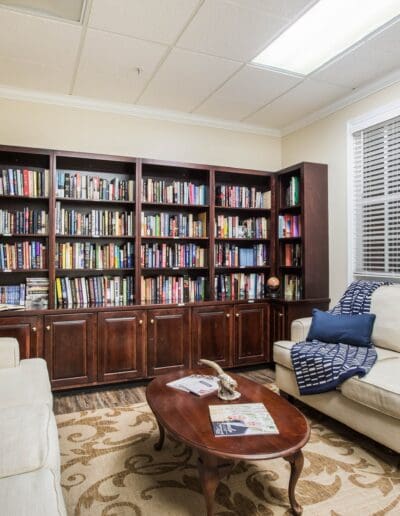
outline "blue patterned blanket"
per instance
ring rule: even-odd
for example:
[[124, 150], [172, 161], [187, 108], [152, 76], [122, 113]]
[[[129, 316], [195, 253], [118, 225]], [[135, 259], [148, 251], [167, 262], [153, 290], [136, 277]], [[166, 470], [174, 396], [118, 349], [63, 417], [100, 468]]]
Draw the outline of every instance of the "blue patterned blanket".
[[[296, 344], [292, 347], [291, 356], [299, 390], [301, 395], [315, 394], [333, 390], [348, 378], [355, 375], [362, 377], [368, 373], [376, 361], [377, 355], [374, 347], [359, 347], [341, 343], [335, 344], [314, 340], [310, 342], [305, 341]], [[338, 303], [330, 312], [334, 314], [361, 314], [370, 312], [371, 296], [374, 291], [381, 286], [389, 283], [364, 281], [355, 281], [348, 288]]]

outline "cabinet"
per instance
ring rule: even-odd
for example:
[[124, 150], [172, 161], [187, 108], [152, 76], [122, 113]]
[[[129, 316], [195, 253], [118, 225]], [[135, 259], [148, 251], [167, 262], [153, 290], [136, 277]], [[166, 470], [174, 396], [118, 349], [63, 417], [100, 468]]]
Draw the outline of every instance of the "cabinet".
[[192, 364], [195, 368], [202, 357], [216, 362], [223, 367], [228, 367], [233, 365], [233, 328], [234, 320], [232, 307], [221, 305], [213, 305], [201, 308], [193, 308], [192, 313]]
[[235, 365], [246, 365], [254, 363], [258, 363], [270, 360], [269, 345], [268, 305], [259, 303], [258, 304], [238, 305], [235, 308]]
[[133, 310], [135, 311], [112, 312], [100, 312], [98, 318], [98, 382], [111, 382], [139, 378], [145, 376], [145, 320], [146, 322], [145, 312], [141, 310]]
[[14, 337], [19, 341], [20, 355], [21, 359], [40, 357], [43, 353], [42, 345], [43, 333], [42, 317], [36, 316], [16, 316], [14, 317], [0, 317], [0, 337]]
[[86, 313], [77, 313], [75, 314], [49, 315], [44, 317], [45, 332], [44, 345], [44, 353], [49, 369], [51, 383], [54, 388], [71, 387], [87, 385], [93, 383], [96, 379], [96, 314]]
[[173, 309], [152, 309], [148, 311], [147, 318], [147, 342], [148, 364], [148, 376], [152, 376], [175, 371], [190, 367], [190, 324], [189, 309], [185, 308], [175, 308]]

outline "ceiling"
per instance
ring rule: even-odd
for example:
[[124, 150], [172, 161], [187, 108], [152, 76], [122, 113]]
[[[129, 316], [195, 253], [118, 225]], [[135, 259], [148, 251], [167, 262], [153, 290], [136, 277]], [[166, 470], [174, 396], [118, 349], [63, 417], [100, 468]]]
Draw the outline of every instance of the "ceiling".
[[87, 0], [82, 23], [68, 22], [53, 18], [34, 15], [0, 6], [0, 84], [4, 86], [110, 102], [125, 103], [129, 106], [172, 111], [188, 115], [281, 131], [371, 83], [400, 68], [400, 20], [396, 20], [307, 77], [301, 77], [254, 66], [250, 62], [265, 46], [315, 2], [308, 0]]

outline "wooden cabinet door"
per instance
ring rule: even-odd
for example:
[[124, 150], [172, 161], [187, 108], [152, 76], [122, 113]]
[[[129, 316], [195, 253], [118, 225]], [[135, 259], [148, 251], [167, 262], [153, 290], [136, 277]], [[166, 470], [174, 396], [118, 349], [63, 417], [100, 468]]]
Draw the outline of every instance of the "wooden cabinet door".
[[45, 333], [45, 355], [50, 373], [51, 384], [55, 389], [70, 386], [80, 386], [92, 383], [96, 380], [96, 314], [84, 313], [76, 313], [72, 314], [52, 315], [44, 317]]
[[233, 362], [232, 356], [233, 342], [233, 309], [229, 306], [214, 305], [201, 308], [193, 308], [192, 313], [192, 347], [193, 359], [192, 363], [193, 367], [197, 367], [198, 363], [201, 358], [209, 359], [218, 363], [223, 367], [232, 366]]
[[271, 347], [272, 347], [274, 342], [281, 340], [285, 340], [290, 337], [287, 333], [286, 314], [286, 309], [285, 305], [277, 303], [270, 303], [270, 325], [271, 339], [270, 337]]
[[235, 365], [244, 365], [263, 362], [269, 359], [269, 341], [268, 304], [247, 304], [245, 305], [236, 305], [235, 310]]
[[157, 309], [148, 311], [147, 333], [148, 375], [151, 376], [167, 373], [190, 367], [190, 321], [188, 308], [175, 308], [171, 309]]
[[38, 357], [43, 356], [43, 318], [39, 316], [16, 316], [14, 317], [0, 317], [0, 337], [14, 337], [19, 341], [20, 357], [22, 359]]
[[102, 382], [138, 378], [145, 376], [145, 343], [144, 339], [145, 317], [145, 312], [139, 310], [135, 311], [107, 312], [98, 313], [98, 380]]

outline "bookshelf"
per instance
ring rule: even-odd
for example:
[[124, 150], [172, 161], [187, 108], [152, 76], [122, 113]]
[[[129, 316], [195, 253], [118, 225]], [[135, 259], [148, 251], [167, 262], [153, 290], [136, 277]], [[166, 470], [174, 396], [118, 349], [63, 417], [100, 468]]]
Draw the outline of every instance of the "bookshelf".
[[[20, 340], [21, 357], [42, 356], [48, 361], [53, 389], [74, 388], [129, 380], [197, 366], [199, 358], [209, 358], [228, 368], [271, 361], [271, 346], [274, 339], [287, 338], [292, 318], [309, 315], [313, 307], [327, 309], [328, 303], [327, 175], [325, 165], [302, 163], [276, 173], [117, 156], [0, 146], [0, 304], [12, 304], [15, 308], [1, 312], [0, 336], [14, 336]], [[298, 294], [271, 299], [266, 290], [266, 279], [272, 275], [295, 279], [301, 286]]]

